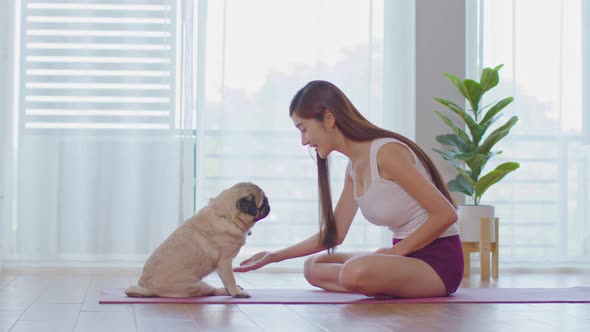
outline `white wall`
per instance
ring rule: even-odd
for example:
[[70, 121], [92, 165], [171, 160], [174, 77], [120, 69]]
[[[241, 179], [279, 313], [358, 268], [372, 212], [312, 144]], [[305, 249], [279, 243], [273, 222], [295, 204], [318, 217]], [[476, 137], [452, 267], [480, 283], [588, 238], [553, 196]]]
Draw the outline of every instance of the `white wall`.
[[[465, 0], [421, 0], [416, 2], [416, 81], [415, 85], [416, 105], [415, 137], [417, 144], [425, 150], [433, 160], [447, 182], [456, 176], [456, 171], [437, 154], [431, 148], [445, 149], [436, 141], [435, 136], [449, 133], [450, 129], [438, 117], [434, 112], [435, 110], [444, 111], [443, 107], [435, 101], [433, 97], [441, 97], [452, 100], [459, 104], [462, 100], [462, 96], [442, 73], [445, 72], [453, 74], [461, 78], [465, 76], [466, 71], [465, 42]], [[458, 205], [464, 201], [463, 194], [453, 196]]]

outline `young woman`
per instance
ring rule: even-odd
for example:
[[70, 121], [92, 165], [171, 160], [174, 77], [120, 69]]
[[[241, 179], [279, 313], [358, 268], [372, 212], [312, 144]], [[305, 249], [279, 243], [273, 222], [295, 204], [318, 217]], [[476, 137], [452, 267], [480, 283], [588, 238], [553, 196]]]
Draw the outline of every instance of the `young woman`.
[[[463, 256], [456, 223], [457, 215], [450, 194], [432, 161], [414, 142], [403, 136], [377, 127], [364, 118], [340, 89], [330, 82], [313, 80], [296, 93], [290, 105], [289, 112], [295, 126], [301, 133], [302, 144], [316, 149], [321, 215], [320, 231], [308, 239], [278, 251], [257, 253], [234, 269], [238, 273], [257, 269], [270, 263], [317, 253], [327, 249], [327, 253], [309, 257], [304, 264], [304, 277], [313, 285], [329, 291], [352, 292], [373, 296], [418, 297], [446, 296], [455, 292], [461, 282], [463, 270]], [[333, 253], [333, 248], [343, 242], [359, 206], [364, 217], [371, 223], [389, 228], [393, 233], [392, 246], [369, 253]], [[334, 150], [349, 157], [343, 189], [335, 209], [332, 209], [327, 157]]]

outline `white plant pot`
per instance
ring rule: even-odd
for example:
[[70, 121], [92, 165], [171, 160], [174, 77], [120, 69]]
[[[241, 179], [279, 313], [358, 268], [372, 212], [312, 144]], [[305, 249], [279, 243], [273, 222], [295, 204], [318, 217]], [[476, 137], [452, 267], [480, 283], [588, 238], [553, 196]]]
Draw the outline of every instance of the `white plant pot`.
[[490, 241], [495, 243], [495, 229], [494, 225], [495, 215], [495, 211], [494, 206], [488, 205], [459, 205], [457, 210], [458, 218], [458, 223], [461, 240], [463, 242], [480, 242], [480, 232], [481, 218], [485, 217], [489, 218], [490, 228]]

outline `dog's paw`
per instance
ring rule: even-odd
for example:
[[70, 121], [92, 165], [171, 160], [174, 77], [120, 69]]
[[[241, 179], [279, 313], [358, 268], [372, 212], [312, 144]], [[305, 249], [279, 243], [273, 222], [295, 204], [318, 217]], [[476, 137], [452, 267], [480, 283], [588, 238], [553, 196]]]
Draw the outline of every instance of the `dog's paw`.
[[249, 298], [251, 297], [248, 293], [244, 291], [244, 288], [239, 285], [236, 284], [236, 288], [237, 288], [235, 292], [230, 292], [230, 295], [235, 298]]
[[242, 290], [242, 291], [239, 292], [235, 294], [232, 294], [232, 297], [237, 298], [249, 298], [252, 296], [246, 292]]
[[125, 294], [129, 297], [156, 297], [157, 295], [146, 288], [138, 286], [139, 285], [134, 285], [129, 287], [125, 290]]
[[214, 288], [211, 294], [209, 295], [214, 296], [225, 296], [230, 295], [228, 291], [224, 288], [222, 287], [220, 288]]

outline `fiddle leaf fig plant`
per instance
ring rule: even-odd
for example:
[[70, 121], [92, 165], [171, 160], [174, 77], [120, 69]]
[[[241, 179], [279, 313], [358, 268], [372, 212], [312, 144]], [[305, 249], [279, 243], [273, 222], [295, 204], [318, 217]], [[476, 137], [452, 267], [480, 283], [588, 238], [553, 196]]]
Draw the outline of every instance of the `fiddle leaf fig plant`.
[[503, 138], [508, 135], [509, 131], [518, 122], [518, 116], [513, 116], [486, 136], [488, 129], [501, 117], [500, 112], [513, 101], [513, 97], [508, 97], [483, 107], [480, 106], [483, 95], [499, 84], [499, 71], [503, 65], [498, 65], [497, 67], [483, 69], [479, 82], [469, 79], [462, 80], [455, 76], [447, 73], [442, 74], [448, 78], [466, 100], [469, 110], [465, 110], [457, 104], [442, 98], [433, 98], [438, 102], [457, 115], [463, 123], [457, 124], [439, 111], [434, 111], [442, 121], [453, 130], [450, 134], [436, 136], [436, 141], [450, 148], [446, 151], [432, 149], [438, 153], [458, 171], [457, 177], [447, 183], [449, 190], [463, 193], [472, 199], [474, 205], [479, 205], [482, 195], [493, 185], [502, 179], [509, 173], [519, 168], [520, 164], [516, 162], [506, 162], [499, 165], [493, 170], [486, 174], [481, 175], [485, 165], [492, 157], [503, 152], [501, 151], [492, 151], [493, 147]]

